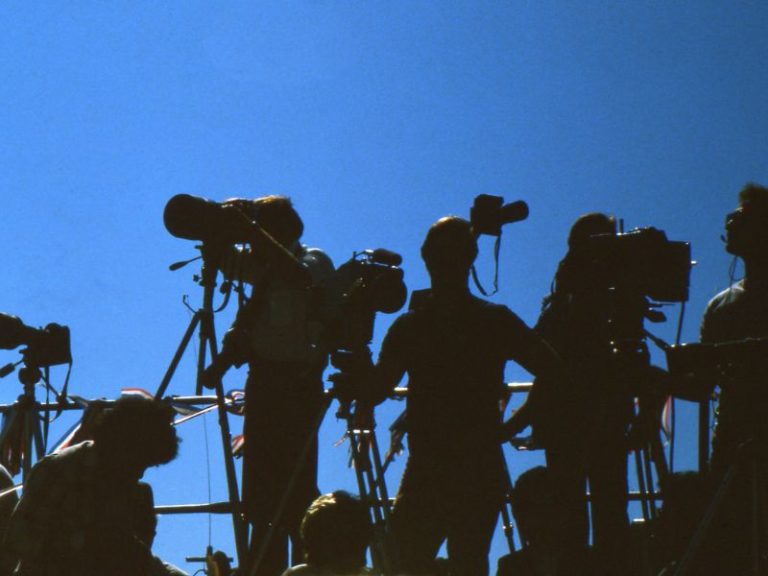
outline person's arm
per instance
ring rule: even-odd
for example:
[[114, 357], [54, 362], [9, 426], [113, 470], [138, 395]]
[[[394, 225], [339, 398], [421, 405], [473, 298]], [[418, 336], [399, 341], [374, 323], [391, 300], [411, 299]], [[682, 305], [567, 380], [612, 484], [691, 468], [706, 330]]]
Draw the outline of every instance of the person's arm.
[[516, 315], [510, 311], [506, 318], [503, 330], [504, 340], [507, 344], [506, 353], [509, 359], [514, 360], [535, 377], [558, 381], [567, 381], [568, 373], [564, 362], [554, 349], [536, 332], [530, 328]]
[[534, 422], [542, 396], [542, 386], [569, 386], [569, 375], [564, 362], [551, 346], [536, 332], [530, 328], [514, 313], [508, 310], [503, 322], [502, 337], [507, 347], [506, 352], [508, 357], [518, 363], [535, 377], [534, 384], [525, 401], [509, 418], [503, 425], [503, 435], [505, 440], [514, 437]]
[[706, 401], [709, 397], [717, 384], [716, 372], [713, 368], [712, 352], [707, 345], [717, 341], [713, 299], [709, 304], [704, 314], [700, 327], [700, 344], [690, 344], [672, 347], [667, 353], [667, 361], [668, 371], [665, 383], [668, 393], [678, 398], [696, 402]]
[[408, 317], [404, 315], [396, 319], [389, 329], [383, 341], [377, 362], [372, 368], [364, 390], [362, 396], [370, 406], [378, 405], [391, 395], [394, 389], [402, 379], [407, 369], [408, 333]]

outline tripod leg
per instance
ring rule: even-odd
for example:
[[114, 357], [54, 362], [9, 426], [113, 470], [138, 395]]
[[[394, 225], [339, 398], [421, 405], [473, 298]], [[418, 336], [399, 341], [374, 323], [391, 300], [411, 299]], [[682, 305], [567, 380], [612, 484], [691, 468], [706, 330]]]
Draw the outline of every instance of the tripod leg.
[[374, 513], [375, 519], [378, 524], [384, 522], [388, 514], [387, 503], [383, 502], [379, 493], [379, 485], [372, 460], [373, 448], [372, 443], [375, 443], [375, 437], [370, 429], [356, 430], [357, 440], [357, 447], [358, 461], [361, 465], [360, 467]]
[[[20, 406], [20, 402], [16, 402], [13, 406], [8, 417], [8, 419], [3, 422], [3, 429], [0, 433], [0, 446], [5, 446], [7, 440], [12, 434], [17, 421], [20, 416], [19, 410]], [[4, 458], [7, 457], [7, 461], [2, 463], [12, 469], [13, 459], [13, 449], [11, 448], [4, 453]], [[25, 480], [28, 472], [24, 472], [23, 479]]]
[[512, 493], [512, 484], [505, 456], [502, 453], [503, 472], [504, 476], [505, 492], [501, 507], [501, 512], [503, 527], [503, 533], [507, 542], [510, 553], [514, 553], [515, 550], [512, 521], [510, 510], [511, 505], [510, 500]]
[[45, 454], [46, 449], [43, 432], [41, 428], [41, 424], [38, 415], [36, 411], [30, 410], [30, 430], [34, 440], [36, 458], [39, 459], [46, 455]]
[[180, 343], [155, 395], [155, 399], [161, 399], [164, 395], [167, 388], [176, 370], [185, 350], [189, 344], [196, 328], [201, 319], [202, 311], [198, 310], [194, 314], [186, 331]]
[[371, 554], [374, 567], [381, 569], [384, 562], [380, 543], [382, 539], [381, 527], [383, 522], [377, 496], [369, 481], [370, 463], [368, 455], [363, 453], [361, 447], [363, 443], [360, 438], [361, 432], [353, 428], [349, 417], [347, 430], [358, 487], [359, 495], [362, 501], [367, 504], [372, 514], [375, 534], [375, 543], [371, 548]]
[[[372, 424], [370, 428], [356, 428], [354, 424], [354, 416], [348, 409], [344, 411], [347, 422], [347, 433], [350, 443], [360, 498], [369, 507], [373, 520], [374, 535], [371, 547], [371, 555], [374, 568], [379, 574], [391, 574], [391, 565], [388, 542], [389, 536], [389, 501], [381, 469], [381, 463]], [[375, 470], [371, 460], [371, 455], [377, 464]], [[380, 478], [375, 477], [378, 471]]]
[[649, 506], [649, 501], [645, 478], [643, 463], [643, 450], [639, 448], [635, 450], [635, 459], [636, 471], [638, 482], [638, 487], [640, 494], [643, 517], [645, 521], [649, 521], [651, 516]]
[[26, 480], [32, 467], [32, 461], [33, 437], [34, 433], [33, 430], [34, 424], [31, 419], [32, 417], [32, 411], [26, 404], [23, 408], [24, 412], [22, 416], [24, 425], [23, 426], [23, 441], [24, 445], [23, 462], [23, 478]]
[[[243, 563], [247, 557], [247, 528], [242, 513], [233, 454], [232, 455], [231, 435], [222, 381], [218, 379], [215, 386], [218, 420], [221, 433], [222, 447], [224, 457], [229, 499], [231, 504], [234, 533], [239, 565]], [[212, 361], [218, 356], [213, 316], [212, 312], [199, 311], [201, 324], [201, 348], [198, 366], [198, 387], [200, 387], [202, 372], [204, 368], [206, 343], [209, 347]]]
[[377, 438], [373, 429], [370, 430], [370, 446], [374, 469], [374, 483], [385, 521], [388, 525], [390, 510], [389, 497], [384, 476], [384, 472], [381, 459]]
[[378, 480], [371, 459], [374, 452], [375, 436], [372, 430], [359, 431], [363, 441], [357, 445], [367, 452], [358, 451], [359, 456], [365, 461], [364, 475], [368, 490], [368, 495], [374, 518], [374, 546], [378, 560], [376, 565], [384, 575], [389, 573], [389, 566], [387, 552], [387, 544], [389, 520], [389, 501], [382, 495], [379, 484], [380, 476]]
[[643, 461], [646, 481], [645, 484], [648, 503], [648, 508], [651, 520], [657, 516], [656, 502], [654, 495], [654, 488], [652, 464], [652, 448], [649, 444], [643, 451]]

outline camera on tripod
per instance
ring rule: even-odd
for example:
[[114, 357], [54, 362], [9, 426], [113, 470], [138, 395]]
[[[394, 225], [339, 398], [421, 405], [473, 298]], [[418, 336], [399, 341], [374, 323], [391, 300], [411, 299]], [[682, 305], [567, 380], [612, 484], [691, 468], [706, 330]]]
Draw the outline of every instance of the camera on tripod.
[[368, 346], [373, 336], [376, 312], [393, 313], [402, 308], [407, 298], [407, 289], [403, 280], [403, 271], [400, 267], [402, 260], [400, 255], [384, 249], [355, 252], [352, 258], [340, 267], [334, 276], [326, 285], [333, 312], [328, 326], [332, 365], [340, 371], [328, 376], [333, 385], [332, 392], [342, 405], [341, 413], [357, 398], [372, 363]]
[[21, 352], [23, 356], [23, 361], [27, 366], [41, 368], [71, 363], [70, 336], [69, 328], [52, 322], [43, 328], [34, 328], [26, 325], [16, 316], [0, 313], [0, 349], [14, 349], [22, 345], [27, 345]]
[[686, 242], [669, 241], [664, 231], [651, 227], [633, 229], [625, 233], [593, 235], [589, 237], [586, 246], [587, 256], [597, 262], [608, 275], [608, 279], [612, 286], [626, 288], [660, 302], [684, 302], [688, 300], [691, 260], [690, 244]]
[[333, 312], [329, 328], [330, 341], [332, 349], [342, 349], [353, 350], [366, 346], [372, 338], [376, 312], [393, 313], [402, 308], [407, 298], [407, 289], [403, 280], [402, 259], [400, 255], [385, 249], [368, 250], [354, 253], [351, 259], [339, 267], [335, 274], [325, 285]]

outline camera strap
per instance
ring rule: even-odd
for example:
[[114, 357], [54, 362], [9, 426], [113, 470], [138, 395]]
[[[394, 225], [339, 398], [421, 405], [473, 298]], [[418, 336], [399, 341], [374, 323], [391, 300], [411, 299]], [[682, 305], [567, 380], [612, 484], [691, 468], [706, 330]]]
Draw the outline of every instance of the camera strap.
[[498, 292], [498, 281], [499, 261], [501, 242], [501, 233], [496, 238], [494, 246], [494, 268], [493, 291], [488, 293], [481, 284], [477, 273], [476, 266], [473, 264], [470, 270], [474, 284], [483, 296], [490, 297]]

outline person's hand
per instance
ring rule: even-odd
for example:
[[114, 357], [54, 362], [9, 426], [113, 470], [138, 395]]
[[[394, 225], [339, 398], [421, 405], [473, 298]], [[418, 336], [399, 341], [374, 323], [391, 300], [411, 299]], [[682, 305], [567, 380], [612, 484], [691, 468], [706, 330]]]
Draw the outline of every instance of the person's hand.
[[521, 408], [512, 413], [512, 414], [508, 420], [502, 424], [502, 435], [501, 442], [510, 442], [530, 425], [525, 410]]

